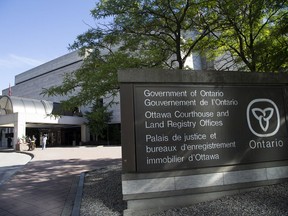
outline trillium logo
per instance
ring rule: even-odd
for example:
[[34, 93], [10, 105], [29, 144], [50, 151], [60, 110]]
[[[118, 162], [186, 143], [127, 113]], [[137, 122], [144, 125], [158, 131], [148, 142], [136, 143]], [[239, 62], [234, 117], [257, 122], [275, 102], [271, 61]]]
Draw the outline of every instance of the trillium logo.
[[253, 114], [256, 119], [258, 119], [261, 129], [265, 132], [268, 130], [269, 126], [269, 122], [272, 116], [273, 116], [274, 110], [273, 108], [267, 108], [263, 109], [257, 108], [253, 108], [252, 111]]
[[247, 111], [247, 120], [250, 131], [255, 135], [259, 137], [269, 137], [274, 135], [279, 131], [280, 125], [280, 118], [279, 111], [277, 106], [272, 100], [268, 99], [256, 99], [252, 101], [248, 104]]

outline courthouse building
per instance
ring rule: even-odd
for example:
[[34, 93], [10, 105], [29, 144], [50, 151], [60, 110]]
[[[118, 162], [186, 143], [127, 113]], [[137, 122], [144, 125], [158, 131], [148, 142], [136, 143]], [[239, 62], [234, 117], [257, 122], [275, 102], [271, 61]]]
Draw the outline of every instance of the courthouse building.
[[[15, 147], [17, 142], [24, 137], [36, 136], [36, 145], [39, 146], [42, 135], [48, 134], [48, 146], [65, 146], [80, 145], [91, 141], [91, 137], [89, 133], [89, 129], [86, 124], [86, 120], [82, 114], [89, 110], [89, 107], [82, 107], [60, 116], [54, 115], [59, 107], [60, 102], [68, 98], [70, 96], [53, 96], [49, 97], [42, 94], [43, 89], [62, 84], [65, 73], [71, 73], [79, 68], [83, 62], [83, 58], [75, 51], [43, 64], [39, 66], [15, 76], [15, 85], [3, 90], [0, 99], [0, 147], [8, 147], [8, 138], [11, 137], [13, 147]], [[109, 129], [114, 130], [118, 127], [120, 137], [120, 105], [111, 108], [113, 112], [113, 116], [110, 122]], [[119, 139], [112, 138], [109, 141], [109, 135], [107, 130], [107, 136], [104, 144], [116, 144]]]

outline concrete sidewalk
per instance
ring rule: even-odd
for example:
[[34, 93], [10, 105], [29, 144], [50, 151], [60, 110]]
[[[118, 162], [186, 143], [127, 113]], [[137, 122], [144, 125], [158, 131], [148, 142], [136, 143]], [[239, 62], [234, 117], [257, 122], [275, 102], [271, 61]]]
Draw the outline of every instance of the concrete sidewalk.
[[106, 147], [101, 146], [97, 147], [82, 147], [60, 148], [47, 148], [46, 150], [36, 149], [31, 152], [34, 156], [32, 160], [22, 167], [11, 179], [0, 186], [0, 216], [67, 216], [71, 215], [74, 201], [78, 184], [79, 177], [82, 172], [88, 171], [109, 165], [121, 163], [121, 147]]
[[18, 171], [26, 164], [32, 159], [32, 155], [27, 154], [23, 154], [14, 152], [14, 150], [6, 149], [0, 149], [0, 186], [10, 179], [14, 174]]

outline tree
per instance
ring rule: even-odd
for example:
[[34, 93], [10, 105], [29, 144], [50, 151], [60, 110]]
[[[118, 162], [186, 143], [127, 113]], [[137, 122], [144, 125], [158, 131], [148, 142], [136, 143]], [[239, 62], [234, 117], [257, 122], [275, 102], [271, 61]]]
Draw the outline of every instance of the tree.
[[108, 112], [106, 107], [105, 106], [104, 107], [102, 102], [99, 101], [91, 107], [91, 111], [87, 112], [86, 115], [88, 122], [87, 124], [90, 129], [91, 134], [94, 135], [95, 135], [97, 141], [98, 137], [98, 136], [102, 138], [105, 136], [104, 132], [108, 125], [108, 123], [111, 117], [111, 112]]
[[66, 108], [84, 105], [93, 104], [102, 97], [109, 96], [113, 97], [118, 91], [117, 70], [125, 68], [141, 68], [146, 67], [175, 68], [184, 69], [186, 60], [191, 56], [193, 50], [196, 50], [198, 43], [209, 34], [212, 24], [203, 23], [204, 17], [209, 17], [210, 0], [200, 1], [194, 0], [103, 0], [97, 3], [95, 8], [90, 12], [97, 22], [103, 20], [104, 24], [91, 28], [86, 32], [78, 36], [76, 40], [69, 48], [73, 50], [80, 50], [82, 55], [86, 57], [81, 68], [72, 74], [67, 74], [62, 85], [53, 87], [49, 89], [45, 89], [43, 93], [49, 95], [65, 95], [70, 94], [71, 96], [67, 101], [63, 101], [63, 106]]
[[[237, 1], [221, 0], [216, 0], [216, 4], [213, 9], [218, 18], [219, 25], [217, 29], [212, 30], [209, 46], [206, 45], [206, 51], [211, 50], [209, 54], [211, 59], [220, 56], [225, 57], [229, 56], [226, 63], [222, 65], [223, 69], [227, 69], [236, 65], [239, 70], [258, 72], [274, 72], [287, 71], [288, 54], [287, 23], [288, 18], [287, 9], [287, 0], [241, 0]], [[230, 55], [222, 55], [226, 53]]]
[[[211, 24], [203, 23], [203, 16], [209, 17], [207, 7], [209, 7], [210, 1], [186, 0], [113, 0], [104, 1], [98, 3], [96, 7], [92, 12], [93, 17], [97, 20], [109, 17], [114, 20], [103, 28], [99, 29], [100, 32], [105, 32], [104, 37], [110, 41], [110, 44], [122, 51], [128, 52], [129, 54], [142, 59], [144, 58], [145, 66], [150, 67], [157, 66], [183, 69], [185, 66], [185, 62], [200, 41], [210, 32]], [[84, 48], [83, 43], [74, 43], [74, 48]], [[192, 31], [198, 34], [192, 35]], [[95, 48], [95, 42], [91, 48]]]
[[70, 99], [62, 102], [65, 108], [95, 104], [101, 97], [113, 97], [118, 93], [117, 70], [128, 68], [139, 68], [152, 67], [185, 69], [187, 60], [191, 55], [193, 51], [201, 52], [209, 59], [214, 60], [221, 55], [226, 58], [227, 63], [222, 64], [223, 71], [236, 65], [239, 70], [254, 71], [287, 71], [287, 0], [239, 0], [235, 1], [219, 0], [100, 0], [91, 12], [96, 22], [103, 22], [95, 27], [91, 27], [88, 31], [78, 36], [75, 42], [69, 48], [73, 50], [80, 50], [82, 55], [86, 57], [81, 68], [73, 73], [66, 76], [64, 80], [63, 85], [44, 90], [44, 94], [53, 95], [71, 95]]

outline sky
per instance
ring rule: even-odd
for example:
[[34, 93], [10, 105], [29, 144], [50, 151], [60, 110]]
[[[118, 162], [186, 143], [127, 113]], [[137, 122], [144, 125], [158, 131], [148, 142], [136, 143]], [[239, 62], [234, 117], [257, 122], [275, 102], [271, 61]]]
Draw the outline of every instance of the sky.
[[3, 89], [9, 88], [9, 84], [14, 87], [15, 75], [19, 74], [53, 59], [69, 53], [68, 46], [74, 42], [77, 36], [87, 31], [91, 27], [95, 26], [96, 24], [90, 13], [95, 6], [97, 0], [0, 0], [0, 95]]

